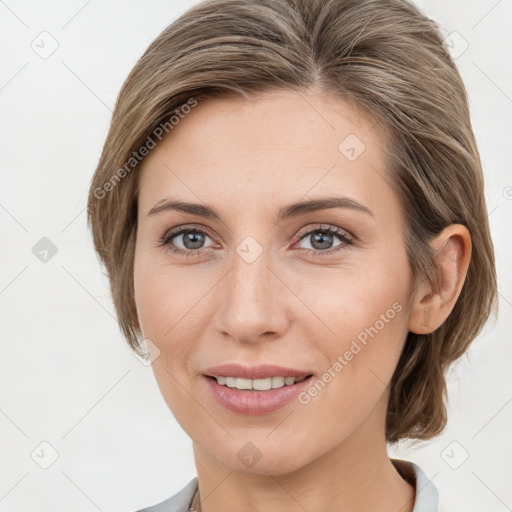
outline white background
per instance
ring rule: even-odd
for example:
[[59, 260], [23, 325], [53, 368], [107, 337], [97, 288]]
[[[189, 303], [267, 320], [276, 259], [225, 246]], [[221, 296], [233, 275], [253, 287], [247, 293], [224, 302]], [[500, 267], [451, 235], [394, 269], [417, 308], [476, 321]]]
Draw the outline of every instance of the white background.
[[[106, 278], [102, 275], [86, 225], [85, 209], [88, 187], [106, 135], [114, 102], [124, 79], [146, 47], [171, 22], [196, 1], [58, 1], [36, 2], [0, 0], [0, 223], [2, 238], [0, 257], [0, 512], [41, 511], [131, 511], [159, 502], [177, 492], [196, 475], [189, 438], [176, 423], [159, 392], [151, 370], [132, 355], [117, 326]], [[512, 510], [512, 384], [510, 380], [512, 311], [512, 218], [511, 125], [512, 101], [511, 40], [512, 0], [460, 1], [424, 0], [416, 4], [440, 24], [445, 35], [452, 33], [454, 57], [468, 89], [474, 129], [483, 161], [490, 222], [496, 250], [501, 310], [496, 324], [489, 323], [468, 354], [449, 373], [449, 427], [436, 441], [401, 446], [389, 454], [417, 462], [440, 489], [442, 511], [502, 511]], [[31, 251], [42, 237], [50, 238], [58, 252], [44, 264]], [[32, 48], [44, 36], [46, 49], [58, 43], [56, 51], [44, 60]], [[59, 456], [47, 470], [38, 464], [49, 462], [53, 449]], [[468, 453], [470, 457], [457, 469], [451, 468]]]

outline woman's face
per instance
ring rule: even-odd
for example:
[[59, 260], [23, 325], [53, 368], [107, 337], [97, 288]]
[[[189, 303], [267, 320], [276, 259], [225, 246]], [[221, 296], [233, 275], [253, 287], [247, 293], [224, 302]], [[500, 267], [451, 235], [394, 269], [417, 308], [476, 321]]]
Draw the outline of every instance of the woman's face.
[[[379, 449], [385, 444], [384, 431], [389, 385], [408, 331], [408, 297], [413, 285], [404, 243], [404, 221], [383, 160], [384, 140], [379, 125], [349, 102], [311, 90], [306, 94], [281, 89], [259, 95], [254, 102], [232, 97], [199, 102], [145, 158], [141, 172], [134, 274], [136, 307], [142, 331], [153, 359], [153, 369], [161, 392], [177, 421], [208, 458], [235, 472], [283, 474], [299, 468], [330, 452]], [[301, 383], [264, 391], [269, 384], [282, 385], [283, 370], [268, 370], [275, 379], [257, 379], [269, 374], [250, 372], [259, 365], [277, 365], [290, 369], [290, 374], [314, 375]], [[228, 363], [239, 364], [249, 371], [230, 369], [209, 370]], [[219, 385], [211, 375], [239, 377]], [[259, 387], [263, 390], [234, 390], [233, 385]], [[244, 380], [251, 375], [258, 381]]]

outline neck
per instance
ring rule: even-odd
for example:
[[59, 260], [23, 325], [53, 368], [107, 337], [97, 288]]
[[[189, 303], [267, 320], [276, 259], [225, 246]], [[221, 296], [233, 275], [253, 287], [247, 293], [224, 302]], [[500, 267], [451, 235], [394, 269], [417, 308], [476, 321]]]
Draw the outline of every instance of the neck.
[[364, 511], [395, 512], [413, 512], [415, 497], [415, 489], [401, 477], [389, 459], [385, 439], [374, 434], [379, 430], [370, 417], [352, 436], [318, 458], [303, 466], [290, 472], [275, 474], [260, 468], [258, 472], [244, 473], [231, 471], [214, 459], [194, 442], [194, 454], [199, 484], [200, 500], [195, 500], [195, 509], [202, 512], [267, 512], [274, 509], [283, 512], [295, 512], [300, 509], [310, 512], [357, 512]]

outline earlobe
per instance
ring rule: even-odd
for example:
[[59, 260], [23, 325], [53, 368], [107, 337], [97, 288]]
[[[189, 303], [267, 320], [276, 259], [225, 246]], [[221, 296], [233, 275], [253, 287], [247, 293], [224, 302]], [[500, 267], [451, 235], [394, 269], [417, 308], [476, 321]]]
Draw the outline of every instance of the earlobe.
[[471, 237], [467, 228], [460, 224], [452, 224], [444, 229], [430, 244], [435, 251], [434, 259], [437, 270], [437, 280], [433, 284], [425, 280], [419, 285], [415, 293], [408, 326], [409, 331], [419, 334], [426, 334], [432, 332], [442, 325], [453, 309], [462, 289], [467, 273], [471, 256]]

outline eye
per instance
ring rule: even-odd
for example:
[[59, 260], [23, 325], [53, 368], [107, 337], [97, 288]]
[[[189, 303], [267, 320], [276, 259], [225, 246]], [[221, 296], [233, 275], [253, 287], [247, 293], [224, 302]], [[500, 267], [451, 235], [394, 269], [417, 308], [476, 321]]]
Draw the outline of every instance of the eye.
[[[305, 248], [306, 253], [316, 256], [322, 256], [326, 254], [331, 254], [343, 249], [347, 246], [353, 245], [354, 241], [348, 233], [338, 228], [331, 226], [319, 227], [309, 230], [300, 234], [300, 242], [306, 241], [310, 246]], [[340, 243], [332, 245], [337, 237]]]
[[[196, 255], [200, 254], [200, 249], [204, 249], [205, 239], [210, 238], [207, 231], [200, 228], [187, 226], [176, 229], [166, 233], [160, 240], [159, 246], [165, 246], [170, 252], [187, 256]], [[181, 245], [181, 247], [175, 247], [176, 243]]]
[[[332, 226], [321, 226], [299, 233], [300, 238], [299, 242], [307, 242], [310, 247], [302, 248], [306, 253], [316, 257], [332, 254], [354, 244], [353, 238], [347, 232]], [[187, 256], [198, 256], [204, 253], [204, 248], [213, 247], [213, 244], [209, 246], [204, 245], [206, 240], [211, 238], [208, 231], [202, 228], [189, 226], [183, 226], [166, 232], [159, 242], [158, 247], [164, 247], [172, 253]], [[333, 245], [336, 238], [340, 241], [338, 244]]]

